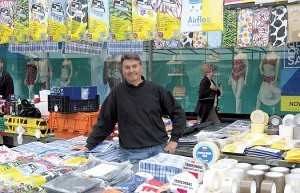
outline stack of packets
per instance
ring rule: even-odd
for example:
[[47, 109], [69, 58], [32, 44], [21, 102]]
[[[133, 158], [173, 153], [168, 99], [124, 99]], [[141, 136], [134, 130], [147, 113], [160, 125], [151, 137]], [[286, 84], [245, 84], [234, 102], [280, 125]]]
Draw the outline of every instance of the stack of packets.
[[250, 133], [243, 138], [230, 144], [225, 145], [221, 150], [224, 153], [230, 153], [246, 155], [251, 156], [262, 157], [268, 159], [285, 159], [286, 161], [299, 162], [300, 160], [300, 145], [299, 141], [295, 140], [286, 140], [282, 137], [278, 135], [270, 135], [264, 134]]

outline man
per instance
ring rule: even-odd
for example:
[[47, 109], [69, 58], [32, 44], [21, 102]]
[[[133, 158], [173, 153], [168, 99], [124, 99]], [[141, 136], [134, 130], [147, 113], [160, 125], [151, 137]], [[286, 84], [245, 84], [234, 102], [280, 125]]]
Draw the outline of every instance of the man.
[[8, 72], [3, 69], [3, 61], [4, 60], [0, 59], [0, 95], [2, 95], [2, 98], [8, 100], [10, 94], [14, 94], [14, 85], [13, 80], [11, 76]]
[[[126, 80], [113, 88], [101, 107], [97, 123], [95, 124], [92, 132], [88, 138], [86, 146], [77, 149], [86, 151], [92, 149], [104, 140], [108, 136], [112, 133], [114, 126], [118, 121], [119, 135], [119, 140], [120, 146], [124, 149], [125, 153], [135, 168], [139, 161], [156, 155], [162, 152], [174, 153], [179, 139], [182, 135], [185, 128], [186, 122], [185, 112], [169, 91], [164, 87], [156, 83], [145, 80], [142, 75], [143, 69], [140, 58], [137, 54], [129, 53], [122, 56], [121, 61], [123, 75]], [[173, 123], [173, 127], [170, 140], [167, 134], [164, 123], [162, 120], [162, 115], [168, 115]]]

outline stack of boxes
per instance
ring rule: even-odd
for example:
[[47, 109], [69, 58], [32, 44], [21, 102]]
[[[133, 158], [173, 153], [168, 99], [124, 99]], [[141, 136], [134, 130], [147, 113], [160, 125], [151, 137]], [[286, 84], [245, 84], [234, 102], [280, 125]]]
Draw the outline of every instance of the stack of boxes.
[[99, 95], [97, 95], [97, 86], [85, 86], [81, 87], [77, 86], [68, 86], [66, 87], [52, 87], [48, 96], [48, 111], [50, 112], [49, 121], [49, 126], [54, 132], [56, 138], [67, 138], [67, 139], [82, 135], [88, 136], [91, 133], [93, 126], [96, 122], [98, 117], [99, 105]]
[[48, 97], [48, 111], [51, 112], [69, 113], [82, 112], [91, 112], [98, 111], [99, 107], [99, 95], [97, 95], [97, 87], [95, 86], [85, 86], [81, 87], [77, 86], [68, 86], [66, 87], [52, 87], [50, 91], [50, 95]]

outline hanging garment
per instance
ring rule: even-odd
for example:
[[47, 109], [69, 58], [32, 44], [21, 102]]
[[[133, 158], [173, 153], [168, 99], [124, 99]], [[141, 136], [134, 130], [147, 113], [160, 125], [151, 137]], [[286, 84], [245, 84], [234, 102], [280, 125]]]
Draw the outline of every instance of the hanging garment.
[[238, 14], [238, 21], [237, 40], [237, 45], [241, 47], [248, 47], [252, 45], [252, 34], [253, 16], [253, 10], [248, 8], [244, 8], [246, 9], [241, 9], [239, 13]]
[[224, 9], [224, 29], [222, 33], [222, 46], [225, 47], [231, 47], [236, 46], [237, 34], [237, 11], [235, 10]]
[[272, 46], [276, 47], [285, 45], [285, 44], [287, 40], [287, 18], [288, 20], [287, 8], [284, 6], [278, 6], [273, 8], [272, 7], [271, 16], [270, 31], [270, 35], [269, 40]]
[[208, 47], [211, 48], [219, 48], [221, 47], [222, 37], [222, 31], [209, 31], [208, 34]]
[[299, 18], [300, 12], [300, 4], [289, 4], [288, 6], [287, 4], [288, 18], [288, 43], [297, 42], [299, 42], [300, 40], [300, 22]]
[[253, 45], [256, 46], [261, 47], [265, 47], [268, 45], [269, 41], [269, 35], [270, 17], [270, 8], [259, 8], [261, 9], [254, 10], [253, 13]]
[[205, 48], [207, 45], [207, 32], [194, 32], [193, 35], [193, 47], [196, 48]]

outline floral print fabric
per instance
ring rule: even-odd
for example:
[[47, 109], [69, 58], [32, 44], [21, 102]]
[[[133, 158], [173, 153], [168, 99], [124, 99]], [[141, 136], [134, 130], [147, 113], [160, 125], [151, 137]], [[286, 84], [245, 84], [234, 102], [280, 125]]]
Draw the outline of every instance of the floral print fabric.
[[269, 35], [270, 17], [270, 8], [259, 8], [261, 9], [254, 10], [253, 13], [253, 45], [256, 46], [261, 47], [265, 47], [268, 45], [269, 41]]
[[253, 10], [249, 8], [244, 8], [246, 9], [241, 9], [238, 15], [238, 20], [237, 41], [237, 45], [241, 47], [248, 47], [252, 45], [252, 34], [253, 16]]

